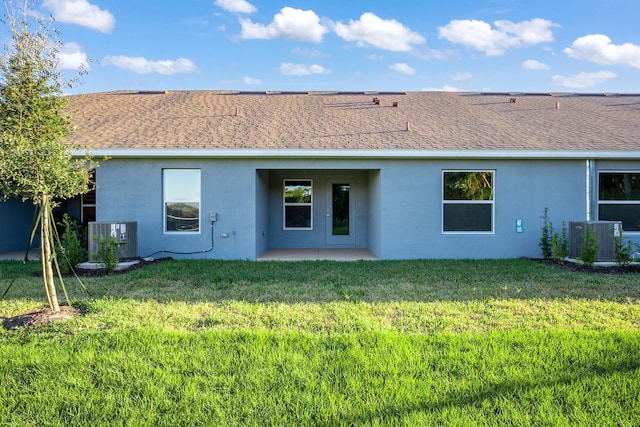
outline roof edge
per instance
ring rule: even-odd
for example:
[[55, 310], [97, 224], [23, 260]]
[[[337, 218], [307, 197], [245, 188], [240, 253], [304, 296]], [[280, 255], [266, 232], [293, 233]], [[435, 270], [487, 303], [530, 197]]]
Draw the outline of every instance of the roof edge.
[[581, 160], [594, 159], [640, 159], [640, 151], [624, 151], [554, 150], [433, 150], [389, 149], [184, 149], [180, 148], [166, 149], [137, 149], [113, 148], [111, 149], [79, 150], [73, 152], [74, 156], [83, 156], [89, 151], [95, 157], [103, 157], [128, 159], [137, 158], [234, 158], [297, 159], [317, 158], [334, 159], [577, 159]]

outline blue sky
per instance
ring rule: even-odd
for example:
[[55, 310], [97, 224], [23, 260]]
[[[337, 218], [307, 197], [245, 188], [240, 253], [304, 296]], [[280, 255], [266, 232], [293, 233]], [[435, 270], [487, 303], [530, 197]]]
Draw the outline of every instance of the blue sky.
[[41, 0], [38, 12], [53, 15], [66, 47], [60, 61], [64, 68], [73, 69], [83, 62], [88, 63], [88, 73], [71, 92], [76, 93], [118, 90], [180, 90], [203, 89], [257, 91], [274, 90], [301, 91], [411, 91], [434, 90], [478, 91], [640, 93], [640, 0], [380, 0], [376, 1], [352, 0]]

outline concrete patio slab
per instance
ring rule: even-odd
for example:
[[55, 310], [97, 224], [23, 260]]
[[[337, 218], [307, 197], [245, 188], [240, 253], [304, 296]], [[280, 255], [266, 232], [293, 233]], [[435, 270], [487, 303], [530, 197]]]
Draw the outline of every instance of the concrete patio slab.
[[[104, 265], [102, 263], [94, 262], [84, 262], [79, 264], [78, 263], [78, 268], [88, 270], [99, 270], [104, 268]], [[119, 261], [114, 270], [119, 271], [127, 269], [141, 262], [140, 260], [135, 260], [133, 261]]]
[[257, 258], [257, 261], [290, 261], [313, 260], [353, 261], [362, 260], [380, 260], [376, 256], [367, 249], [359, 248], [288, 248], [284, 249], [269, 249]]

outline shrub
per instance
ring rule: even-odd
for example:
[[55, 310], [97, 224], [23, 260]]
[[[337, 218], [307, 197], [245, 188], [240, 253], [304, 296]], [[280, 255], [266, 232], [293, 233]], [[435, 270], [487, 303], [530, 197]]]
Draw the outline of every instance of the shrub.
[[[614, 234], [614, 243], [615, 259], [618, 266], [625, 267], [629, 265], [631, 261], [634, 248], [633, 243], [628, 240], [624, 241], [623, 232], [620, 228], [620, 232], [617, 236]], [[611, 232], [614, 233], [614, 231], [612, 228]]]
[[560, 235], [554, 232], [551, 241], [551, 253], [554, 260], [559, 263], [562, 263], [568, 255], [568, 236], [566, 223], [563, 220], [562, 225], [562, 230]]
[[545, 206], [542, 218], [543, 220], [542, 233], [539, 244], [542, 254], [543, 259], [551, 259], [552, 255], [552, 243], [553, 227], [551, 222], [548, 217], [548, 209]]
[[59, 258], [65, 260], [60, 265], [61, 269], [67, 273], [71, 273], [76, 268], [78, 264], [87, 260], [87, 244], [86, 231], [84, 227], [65, 213], [61, 222], [57, 224], [64, 229], [56, 248]]
[[598, 238], [596, 233], [593, 229], [589, 227], [585, 227], [583, 234], [583, 240], [581, 246], [581, 254], [579, 258], [585, 266], [590, 267], [596, 262], [599, 249], [599, 245]]
[[110, 235], [108, 239], [101, 235], [92, 237], [97, 242], [98, 246], [97, 254], [94, 255], [94, 261], [101, 263], [107, 274], [111, 274], [114, 271], [118, 264], [118, 248], [114, 237]]

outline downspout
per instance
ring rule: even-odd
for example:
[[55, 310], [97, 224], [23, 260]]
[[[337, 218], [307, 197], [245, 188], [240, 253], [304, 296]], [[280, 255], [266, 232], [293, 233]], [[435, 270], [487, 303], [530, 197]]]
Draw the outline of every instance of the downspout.
[[594, 210], [593, 201], [595, 200], [596, 190], [596, 185], [595, 159], [587, 159], [586, 162], [586, 221], [594, 221]]

